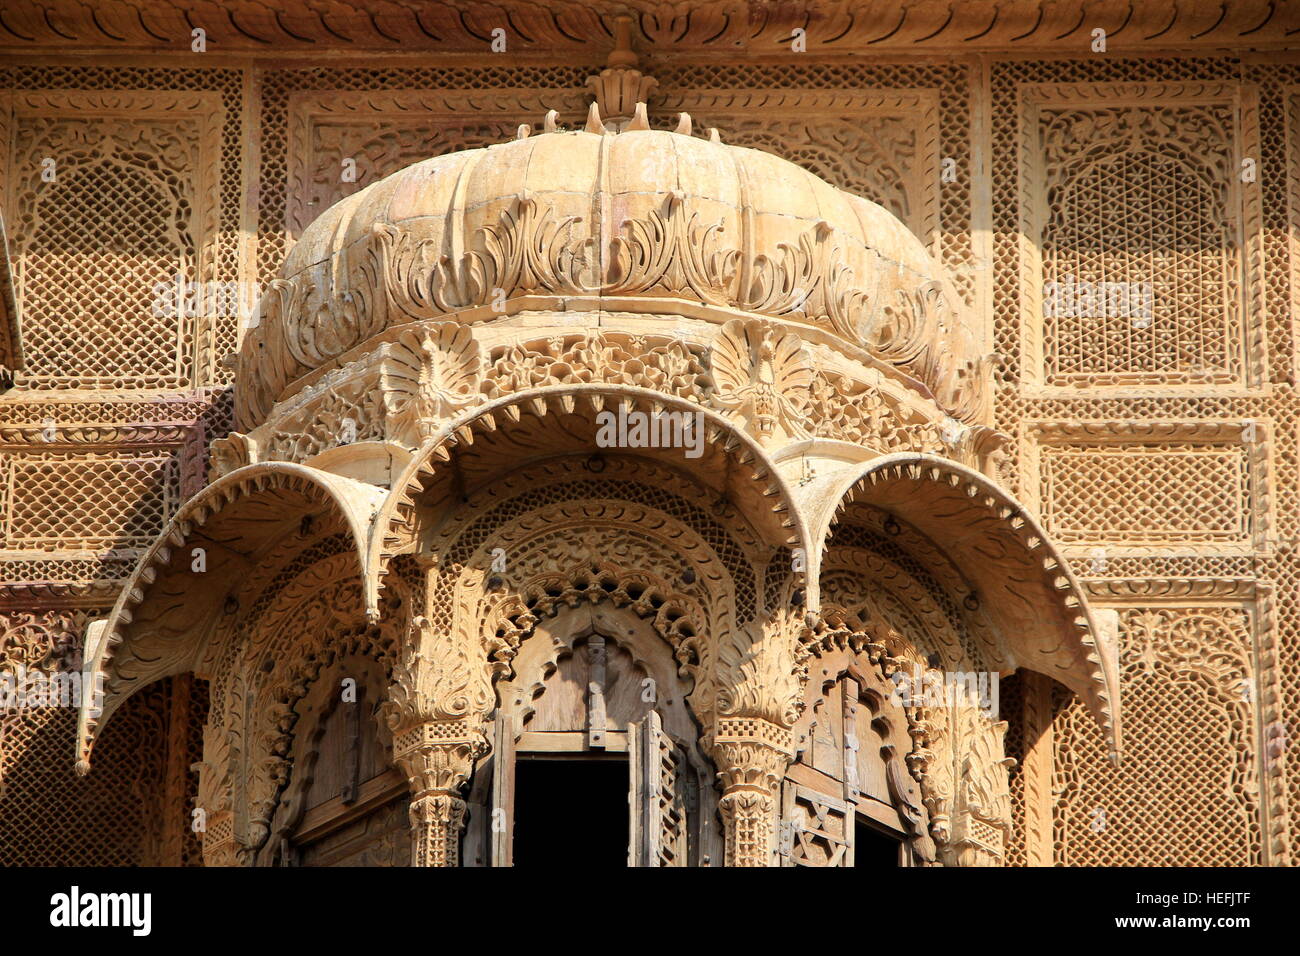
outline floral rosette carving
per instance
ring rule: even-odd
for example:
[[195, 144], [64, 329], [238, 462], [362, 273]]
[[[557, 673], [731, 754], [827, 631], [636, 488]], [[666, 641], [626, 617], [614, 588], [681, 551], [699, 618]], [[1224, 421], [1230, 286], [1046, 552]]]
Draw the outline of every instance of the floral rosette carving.
[[707, 381], [706, 371], [699, 357], [685, 342], [639, 335], [623, 337], [597, 333], [577, 337], [555, 336], [543, 341], [516, 345], [494, 351], [488, 373], [490, 397], [495, 397], [542, 386], [576, 384], [620, 384], [646, 388], [694, 399]]
[[80, 635], [87, 621], [87, 614], [83, 611], [52, 611], [20, 612], [8, 615], [3, 620], [4, 625], [0, 632], [0, 667], [12, 671], [18, 667], [48, 671], [75, 670], [81, 667]]

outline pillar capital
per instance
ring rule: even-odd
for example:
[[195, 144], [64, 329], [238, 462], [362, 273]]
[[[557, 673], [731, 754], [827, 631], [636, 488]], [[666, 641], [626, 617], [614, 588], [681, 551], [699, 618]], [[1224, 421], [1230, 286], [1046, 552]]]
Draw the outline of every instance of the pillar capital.
[[459, 838], [465, 821], [466, 803], [460, 795], [471, 774], [476, 760], [488, 752], [489, 746], [478, 718], [460, 718], [449, 720], [428, 720], [393, 730], [393, 750], [395, 763], [407, 777], [411, 790], [412, 864], [416, 866], [457, 866], [459, 861]]
[[725, 828], [725, 865], [730, 866], [757, 867], [772, 865], [779, 787], [793, 754], [793, 737], [789, 730], [761, 717], [719, 717], [711, 737], [710, 746], [723, 788], [720, 808]]

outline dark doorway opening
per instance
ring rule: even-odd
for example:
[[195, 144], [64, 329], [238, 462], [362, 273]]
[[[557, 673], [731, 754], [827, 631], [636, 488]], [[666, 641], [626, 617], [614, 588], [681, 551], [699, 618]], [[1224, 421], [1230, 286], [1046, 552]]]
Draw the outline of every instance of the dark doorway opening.
[[855, 825], [854, 867], [883, 868], [897, 867], [901, 865], [901, 840], [857, 818]]
[[626, 758], [602, 758], [530, 759], [520, 754], [516, 761], [513, 861], [514, 866], [550, 866], [580, 862], [585, 866], [613, 868], [628, 866], [629, 822], [629, 770]]

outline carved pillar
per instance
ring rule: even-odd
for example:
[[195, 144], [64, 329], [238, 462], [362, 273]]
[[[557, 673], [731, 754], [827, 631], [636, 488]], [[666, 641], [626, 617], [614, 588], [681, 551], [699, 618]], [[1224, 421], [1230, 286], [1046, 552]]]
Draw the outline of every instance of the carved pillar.
[[[231, 773], [231, 733], [228, 727], [214, 725], [210, 719], [203, 729], [203, 760], [198, 764], [199, 782], [197, 797], [191, 816], [192, 824], [200, 834], [203, 860], [206, 867], [225, 867], [241, 865], [244, 847], [237, 840]], [[219, 697], [215, 706], [221, 706]]]
[[409, 780], [412, 796], [410, 814], [413, 866], [459, 866], [459, 841], [466, 820], [466, 803], [462, 795], [476, 762], [491, 749], [483, 729], [495, 703], [487, 659], [479, 635], [479, 620], [473, 616], [448, 628], [436, 627], [419, 610], [432, 605], [439, 570], [426, 561], [424, 588], [406, 633], [384, 707], [385, 719], [392, 732], [394, 760]]
[[179, 866], [183, 864], [185, 834], [190, 823], [185, 795], [189, 765], [188, 755], [190, 751], [190, 714], [193, 686], [193, 676], [187, 673], [175, 675], [172, 679], [168, 719], [164, 802], [162, 807], [163, 825], [162, 852], [161, 863], [166, 866]]
[[994, 722], [971, 710], [964, 714], [967, 732], [962, 741], [965, 747], [954, 805], [949, 862], [959, 866], [1004, 866], [1006, 838], [1011, 824], [1009, 785], [1007, 769], [1015, 760], [1005, 757], [1004, 737], [1008, 724], [1004, 721]]
[[459, 865], [459, 840], [465, 822], [466, 804], [460, 793], [471, 775], [475, 761], [487, 752], [488, 745], [476, 719], [461, 718], [449, 720], [427, 720], [394, 733], [394, 759], [410, 782], [413, 797], [409, 812], [413, 839], [412, 866], [453, 867]]
[[725, 834], [725, 866], [762, 867], [773, 865], [780, 783], [793, 756], [793, 739], [790, 731], [765, 719], [756, 717], [723, 717], [718, 719], [710, 748], [724, 789], [720, 804]]
[[1023, 691], [1023, 724], [1024, 754], [1022, 776], [1024, 791], [1024, 833], [1026, 866], [1051, 866], [1053, 862], [1052, 778], [1053, 770], [1053, 683], [1051, 677], [1025, 670], [1020, 672]]
[[951, 733], [946, 720], [937, 719], [923, 707], [916, 707], [909, 720], [909, 732], [913, 740], [913, 749], [905, 758], [908, 768], [920, 782], [922, 797], [930, 822], [930, 833], [942, 863], [947, 861], [951, 835], [952, 779]]

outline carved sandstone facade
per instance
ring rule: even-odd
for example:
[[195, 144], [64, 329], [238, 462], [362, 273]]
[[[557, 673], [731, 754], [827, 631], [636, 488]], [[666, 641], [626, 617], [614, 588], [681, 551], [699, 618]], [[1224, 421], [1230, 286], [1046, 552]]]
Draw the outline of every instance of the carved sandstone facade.
[[[1289, 515], [1273, 489], [1295, 479], [1290, 338], [1286, 223], [1285, 68], [1212, 66], [1138, 50], [1124, 60], [923, 57], [707, 66], [706, 4], [667, 54], [650, 19], [614, 17], [592, 65], [473, 66], [394, 60], [378, 71], [217, 64], [216, 69], [7, 66], [4, 108], [5, 334], [14, 387], [0, 397], [4, 667], [76, 671], [104, 682], [103, 700], [82, 703], [74, 736], [66, 712], [0, 711], [0, 858], [10, 862], [202, 862], [208, 865], [524, 865], [546, 862], [546, 800], [627, 793], [627, 814], [593, 822], [631, 865], [982, 865], [1181, 862], [1287, 863], [1292, 852], [1285, 756], [1292, 669]], [[87, 795], [135, 786], [159, 812], [42, 859], [25, 824], [47, 778]], [[1150, 800], [1167, 809], [1179, 846], [1155, 839]], [[566, 36], [586, 12], [558, 8], [549, 23]]]

